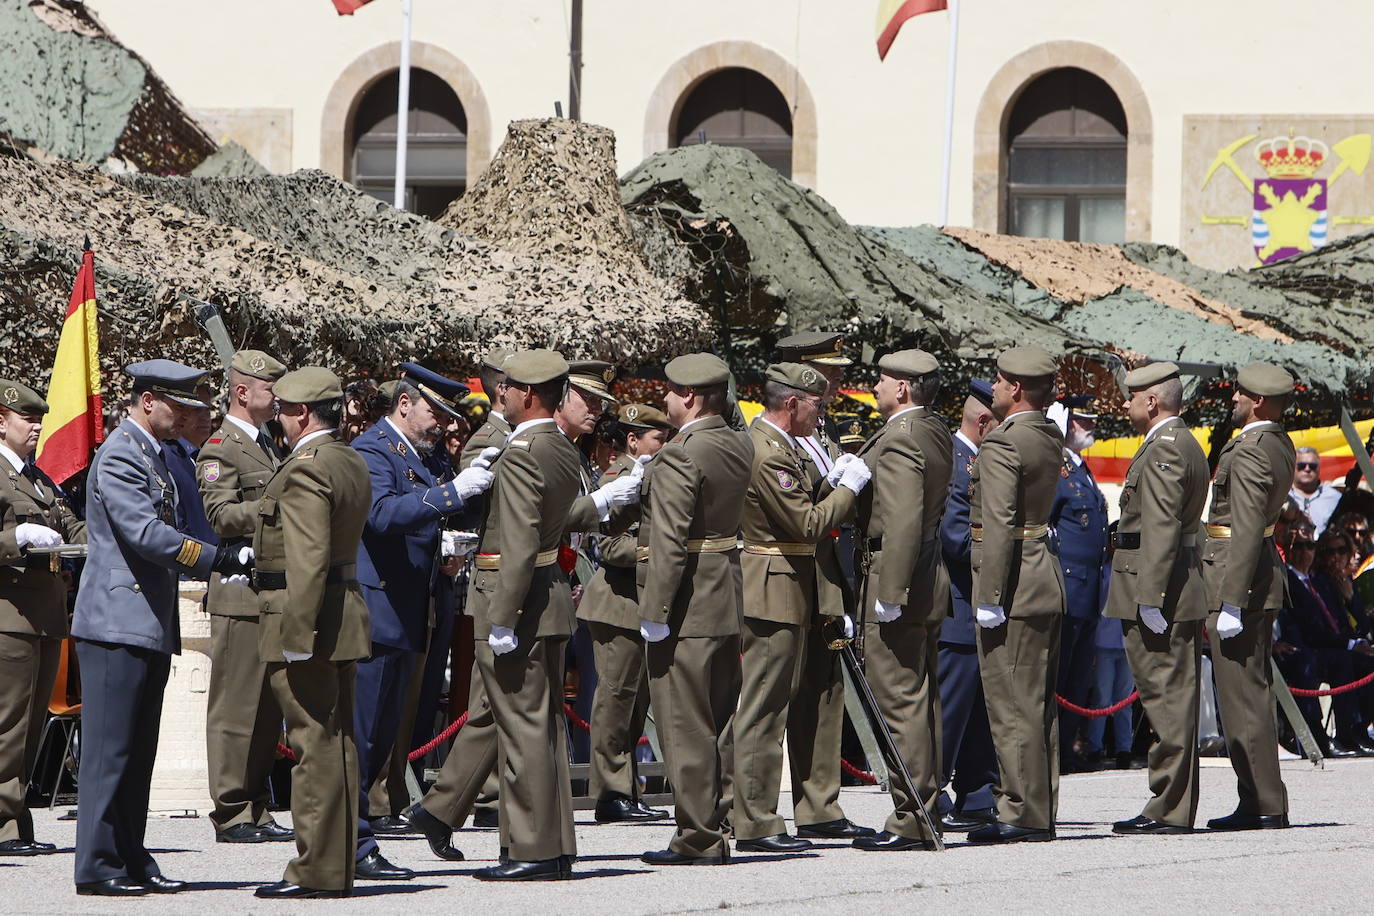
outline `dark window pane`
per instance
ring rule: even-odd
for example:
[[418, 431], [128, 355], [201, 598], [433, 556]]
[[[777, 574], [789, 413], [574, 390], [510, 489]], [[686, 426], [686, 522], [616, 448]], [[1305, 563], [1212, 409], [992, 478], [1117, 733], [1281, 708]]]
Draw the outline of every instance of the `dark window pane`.
[[1015, 184], [1054, 185], [1124, 186], [1126, 177], [1126, 152], [1124, 148], [1110, 149], [1071, 147], [1018, 147], [1014, 145], [1011, 151], [1008, 175], [1010, 181]]
[[727, 68], [706, 77], [682, 101], [677, 119], [672, 129], [675, 146], [698, 144], [703, 134], [708, 142], [750, 149], [784, 175], [790, 177], [792, 119], [785, 98], [774, 84], [755, 71], [743, 68]]
[[1018, 197], [1013, 200], [1011, 233], [1018, 236], [1060, 239], [1065, 238], [1066, 201], [1061, 198]]
[[1125, 212], [1125, 197], [1111, 197], [1109, 198], [1084, 198], [1079, 201], [1079, 241], [1106, 244], [1120, 244], [1124, 242]]

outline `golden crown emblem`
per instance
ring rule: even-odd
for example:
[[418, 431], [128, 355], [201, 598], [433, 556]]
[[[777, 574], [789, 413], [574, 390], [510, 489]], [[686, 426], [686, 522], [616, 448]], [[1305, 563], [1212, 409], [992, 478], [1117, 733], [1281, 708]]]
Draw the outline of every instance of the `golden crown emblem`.
[[1256, 159], [1269, 176], [1276, 179], [1309, 178], [1324, 164], [1329, 155], [1329, 147], [1321, 141], [1306, 137], [1278, 137], [1262, 141], [1255, 148]]

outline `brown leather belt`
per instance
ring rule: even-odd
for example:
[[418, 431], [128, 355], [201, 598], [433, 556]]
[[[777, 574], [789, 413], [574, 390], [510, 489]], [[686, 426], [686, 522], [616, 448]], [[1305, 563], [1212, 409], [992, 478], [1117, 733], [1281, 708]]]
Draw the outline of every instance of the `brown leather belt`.
[[[1141, 548], [1141, 532], [1120, 532], [1112, 535], [1112, 545], [1115, 549], [1126, 550], [1135, 550]], [[1180, 540], [1180, 546], [1186, 548], [1196, 547], [1196, 533], [1183, 533]]]
[[[1232, 537], [1232, 528], [1229, 526], [1221, 525], [1205, 524], [1204, 527], [1207, 536], [1216, 539], [1228, 539]], [[1268, 538], [1273, 537], [1276, 527], [1275, 525], [1268, 525], [1263, 532], [1263, 537]]]
[[[499, 570], [501, 563], [501, 554], [496, 553], [492, 554], [477, 554], [474, 561], [475, 567], [480, 570]], [[536, 556], [534, 566], [537, 568], [551, 565], [557, 562], [558, 554], [558, 548], [539, 552]]]
[[773, 556], [798, 556], [805, 557], [814, 556], [816, 551], [816, 545], [812, 543], [782, 542], [754, 542], [746, 541], [743, 548], [745, 553], [756, 555]]
[[[252, 588], [257, 591], [283, 590], [287, 588], [287, 573], [282, 570], [261, 570], [253, 569], [250, 574]], [[326, 585], [349, 584], [356, 581], [356, 564], [348, 563], [330, 567], [326, 576]]]
[[[1048, 523], [1029, 526], [1019, 526], [1011, 528], [1011, 535], [1013, 539], [1022, 540], [1033, 540], [1045, 536], [1049, 530]], [[971, 540], [980, 542], [983, 540], [983, 525], [970, 525], [970, 532]]]

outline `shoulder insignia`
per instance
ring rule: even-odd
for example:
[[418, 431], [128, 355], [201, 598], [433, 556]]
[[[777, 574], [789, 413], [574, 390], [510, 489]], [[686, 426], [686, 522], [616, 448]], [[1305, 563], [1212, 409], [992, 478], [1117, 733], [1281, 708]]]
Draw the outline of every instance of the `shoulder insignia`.
[[1067, 479], [1069, 476], [1069, 469], [1067, 465], [1062, 465], [1060, 469], [1060, 474], [1061, 478]]
[[787, 470], [777, 470], [776, 474], [780, 487], [785, 490], [788, 490], [795, 486], [796, 482], [795, 478]]
[[1169, 441], [1171, 442], [1176, 440], [1176, 436], [1164, 436], [1162, 435], [1158, 438], [1163, 441]]
[[515, 439], [508, 443], [506, 447], [517, 447], [522, 449], [529, 450], [530, 446], [529, 440], [523, 439]]
[[202, 467], [202, 476], [205, 481], [213, 483], [219, 479], [221, 474], [221, 467], [219, 461], [211, 461], [205, 463]]
[[220, 444], [225, 440], [221, 437], [213, 437], [209, 439], [207, 444], [215, 445], [216, 444]]
[[311, 451], [297, 452], [293, 457], [297, 460], [304, 460], [314, 458], [314, 453], [312, 449]]

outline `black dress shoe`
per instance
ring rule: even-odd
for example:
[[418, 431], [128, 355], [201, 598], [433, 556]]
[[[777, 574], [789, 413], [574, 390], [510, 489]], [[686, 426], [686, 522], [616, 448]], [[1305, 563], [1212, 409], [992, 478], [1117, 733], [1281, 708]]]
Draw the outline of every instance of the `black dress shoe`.
[[274, 822], [270, 822], [259, 827], [259, 829], [268, 835], [270, 841], [277, 842], [287, 842], [294, 841], [295, 837], [294, 830], [283, 826]]
[[414, 878], [414, 870], [397, 866], [391, 863], [382, 856], [379, 851], [374, 851], [355, 864], [355, 877], [360, 879], [375, 880], [409, 880]]
[[647, 805], [640, 799], [635, 799], [635, 805], [637, 809], [647, 815], [652, 816], [647, 819], [658, 820], [667, 819], [670, 815], [666, 809], [654, 808]]
[[1141, 769], [1145, 767], [1145, 763], [1137, 758], [1129, 751], [1115, 755], [1114, 762], [1114, 768], [1120, 770], [1126, 770]]
[[76, 883], [76, 891], [78, 895], [109, 896], [143, 896], [150, 893], [149, 887], [125, 877], [117, 877], [95, 882]]
[[141, 883], [153, 893], [169, 894], [179, 892], [187, 889], [188, 885], [186, 881], [172, 880], [159, 874], [146, 876]]
[[[233, 825], [217, 833], [215, 838], [218, 843], [259, 843], [275, 841], [279, 838], [267, 829], [250, 823], [245, 822]], [[276, 828], [280, 830], [285, 828]]]
[[1113, 833], [1125, 835], [1168, 834], [1191, 834], [1194, 829], [1190, 826], [1168, 824], [1151, 819], [1142, 814], [1132, 819], [1115, 822], [1112, 827]]
[[877, 831], [871, 828], [855, 824], [845, 817], [840, 819], [797, 827], [797, 836], [811, 838], [844, 839], [853, 839], [861, 837], [870, 837], [876, 835]]
[[611, 798], [598, 800], [594, 812], [594, 818], [597, 824], [628, 822], [646, 822], [666, 817], [667, 812], [642, 807], [633, 800], [622, 795]]
[[1053, 830], [1019, 827], [999, 821], [971, 831], [968, 836], [969, 842], [983, 844], [1002, 844], [1020, 842], [1044, 842], [1053, 840], [1055, 836]]
[[1228, 831], [1270, 829], [1279, 829], [1288, 828], [1290, 824], [1287, 814], [1267, 815], [1253, 815], [1236, 812], [1230, 815], [1209, 820], [1207, 826], [1209, 830]]
[[374, 834], [391, 835], [413, 834], [417, 831], [404, 816], [396, 815], [388, 815], [369, 820], [369, 824]]
[[[1332, 752], [1339, 748], [1348, 753], [1339, 756], [1374, 756], [1374, 747], [1360, 734], [1338, 734], [1332, 744]], [[1332, 756], [1336, 756], [1333, 752]]]
[[903, 851], [914, 850], [933, 851], [936, 847], [934, 842], [921, 838], [911, 838], [898, 835], [884, 830], [871, 836], [855, 838], [851, 844], [854, 848], [869, 851]]
[[297, 885], [286, 881], [281, 881], [258, 887], [254, 892], [255, 897], [266, 899], [341, 898], [349, 896], [349, 891], [342, 889], [314, 889]]
[[562, 856], [551, 859], [534, 861], [525, 861], [513, 860], [473, 872], [473, 877], [485, 881], [565, 880], [572, 877], [568, 856]]
[[32, 856], [53, 853], [56, 849], [55, 845], [26, 839], [13, 839], [0, 842], [0, 856]]
[[995, 809], [991, 808], [983, 809], [969, 809], [961, 811], [950, 811], [940, 817], [940, 822], [943, 829], [952, 832], [966, 832], [995, 822], [996, 818]]
[[687, 856], [670, 849], [655, 851], [650, 851], [641, 855], [640, 860], [650, 865], [671, 866], [709, 866], [730, 864], [730, 856], [728, 850], [716, 856]]
[[474, 810], [472, 822], [473, 827], [482, 828], [494, 828], [499, 827], [499, 809], [491, 807], [478, 807]]
[[450, 826], [434, 816], [418, 803], [406, 808], [402, 815], [407, 821], [412, 829], [424, 835], [429, 846], [436, 856], [447, 861], [462, 861], [465, 855], [451, 844], [452, 830]]
[[811, 841], [789, 835], [784, 832], [776, 835], [752, 839], [737, 839], [736, 844], [737, 851], [743, 851], [773, 853], [795, 853], [812, 849], [814, 845]]

